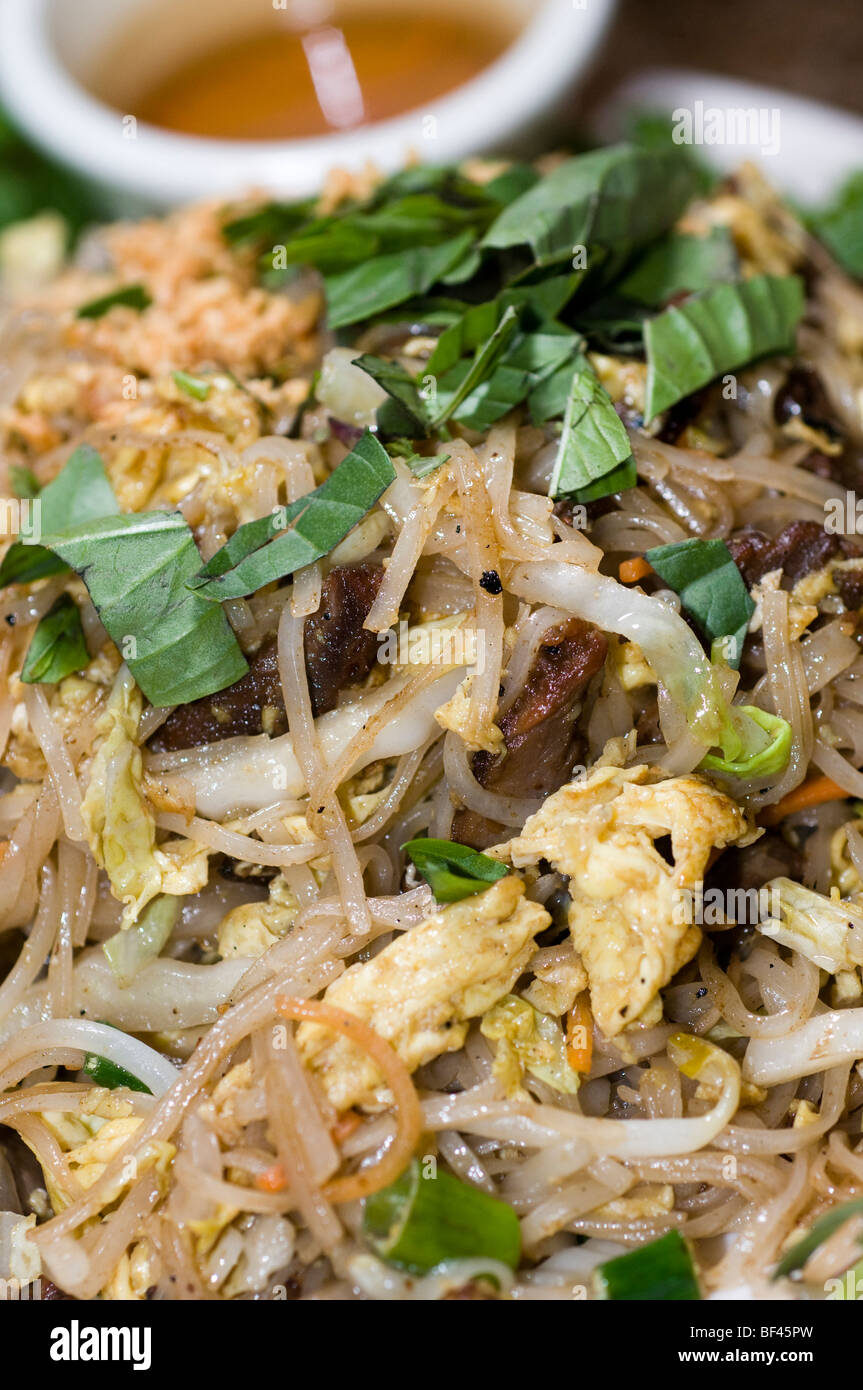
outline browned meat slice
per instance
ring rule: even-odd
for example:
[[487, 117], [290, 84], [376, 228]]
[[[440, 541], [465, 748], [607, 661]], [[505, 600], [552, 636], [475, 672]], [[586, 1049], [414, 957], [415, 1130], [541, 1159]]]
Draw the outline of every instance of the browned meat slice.
[[749, 587], [763, 579], [767, 573], [781, 568], [783, 572], [783, 587], [790, 589], [803, 577], [820, 569], [831, 560], [849, 558], [860, 554], [860, 548], [843, 536], [826, 532], [817, 521], [802, 520], [791, 523], [772, 538], [753, 528], [745, 528], [732, 534], [726, 543], [745, 581]]
[[[313, 710], [316, 716], [335, 707], [340, 689], [364, 680], [376, 662], [377, 636], [362, 627], [379, 588], [383, 573], [378, 566], [365, 564], [333, 568], [324, 582], [320, 609], [305, 622], [305, 657]], [[176, 708], [150, 740], [149, 747], [157, 752], [193, 747], [239, 735], [268, 734], [275, 737], [288, 730], [278, 668], [276, 641], [270, 638], [250, 660], [248, 672], [238, 682], [213, 695]]]
[[383, 571], [378, 565], [363, 564], [333, 569], [325, 580], [320, 608], [307, 622], [305, 628], [305, 656], [313, 711], [316, 716], [334, 708], [340, 691], [365, 679], [375, 664], [378, 647], [377, 635], [362, 628], [383, 579]]
[[[482, 786], [505, 795], [545, 798], [565, 783], [584, 748], [575, 724], [579, 702], [589, 681], [603, 666], [607, 648], [606, 637], [592, 625], [575, 618], [547, 631], [522, 690], [499, 720], [507, 752], [496, 756], [480, 750], [472, 759], [473, 773]], [[501, 825], [463, 808], [454, 817], [451, 835], [453, 840], [482, 849], [500, 839], [505, 830]]]

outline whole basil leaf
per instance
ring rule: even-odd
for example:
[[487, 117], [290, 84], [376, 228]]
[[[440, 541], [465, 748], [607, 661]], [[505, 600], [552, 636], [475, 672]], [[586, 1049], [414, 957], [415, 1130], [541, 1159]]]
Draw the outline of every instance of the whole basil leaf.
[[575, 247], [594, 247], [628, 254], [658, 236], [675, 222], [696, 189], [696, 181], [688, 165], [672, 152], [654, 152], [623, 144], [581, 155], [565, 161], [502, 211], [483, 239], [484, 248], [499, 249], [528, 246], [540, 268], [571, 259]]
[[648, 368], [645, 416], [649, 420], [722, 374], [733, 372], [768, 354], [793, 350], [795, 332], [804, 308], [803, 282], [796, 276], [759, 275], [739, 283], [719, 285], [666, 310], [646, 322], [644, 331]]

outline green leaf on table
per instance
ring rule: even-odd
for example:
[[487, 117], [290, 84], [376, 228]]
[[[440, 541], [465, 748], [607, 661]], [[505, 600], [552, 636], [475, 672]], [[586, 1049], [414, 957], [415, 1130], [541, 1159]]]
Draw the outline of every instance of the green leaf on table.
[[[119, 508], [100, 456], [90, 445], [81, 445], [71, 455], [58, 475], [40, 491], [32, 504], [39, 507], [39, 527], [41, 534], [67, 529], [96, 518], [115, 514]], [[44, 546], [19, 540], [12, 544], [0, 564], [0, 588], [12, 583], [24, 583], [62, 572], [67, 568], [63, 561]]]
[[82, 304], [76, 311], [76, 318], [81, 319], [98, 319], [115, 307], [127, 307], [140, 311], [144, 310], [152, 303], [152, 299], [145, 287], [139, 283], [120, 287], [111, 292]]
[[284, 577], [326, 555], [363, 518], [395, 478], [395, 470], [383, 446], [368, 430], [322, 485], [274, 514], [242, 525], [217, 553], [188, 580], [197, 598], [220, 600], [247, 595], [267, 584]]
[[798, 276], [760, 275], [739, 283], [718, 285], [666, 310], [646, 322], [644, 332], [648, 371], [645, 417], [648, 421], [722, 374], [733, 372], [766, 355], [793, 350], [795, 332], [804, 308], [804, 287]]
[[574, 365], [564, 417], [562, 431], [548, 494], [554, 498], [566, 497], [579, 502], [591, 500], [633, 486], [637, 478], [629, 438], [611, 400], [586, 358], [580, 354]]
[[646, 552], [645, 558], [662, 580], [680, 597], [682, 605], [711, 644], [718, 643], [729, 665], [738, 669], [748, 626], [756, 607], [726, 543], [720, 539], [691, 538], [681, 542], [657, 547]]
[[415, 839], [402, 845], [418, 871], [429, 884], [437, 901], [445, 903], [454, 902], [483, 891], [510, 872], [507, 866], [497, 860], [457, 843], [445, 840], [424, 837]]
[[249, 668], [222, 609], [186, 587], [200, 569], [201, 557], [187, 522], [179, 512], [155, 511], [97, 518], [72, 529], [43, 537], [46, 545], [78, 573], [86, 585], [104, 627], [123, 654], [134, 677], [147, 699], [156, 707], [186, 703], [222, 689], [242, 677]]
[[78, 607], [69, 595], [63, 593], [39, 622], [28, 649], [21, 674], [21, 680], [26, 683], [56, 683], [73, 673], [84, 668], [90, 661]]

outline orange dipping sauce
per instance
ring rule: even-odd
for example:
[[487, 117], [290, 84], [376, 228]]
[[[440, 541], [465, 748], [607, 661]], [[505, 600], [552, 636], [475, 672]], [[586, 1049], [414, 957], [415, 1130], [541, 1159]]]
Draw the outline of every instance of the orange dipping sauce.
[[312, 29], [299, 30], [286, 27], [262, 29], [208, 50], [180, 64], [148, 88], [127, 108], [139, 120], [180, 133], [219, 138], [255, 140], [313, 137], [394, 117], [429, 103], [475, 76], [502, 54], [516, 36], [501, 16], [490, 16], [488, 9], [465, 4], [463, 15], [436, 13], [434, 6], [393, 6], [387, 12], [352, 10]]

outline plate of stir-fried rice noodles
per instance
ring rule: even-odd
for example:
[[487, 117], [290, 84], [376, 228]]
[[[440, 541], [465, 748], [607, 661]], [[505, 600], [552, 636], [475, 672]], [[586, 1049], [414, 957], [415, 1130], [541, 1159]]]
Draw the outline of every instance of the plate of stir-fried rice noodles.
[[631, 143], [571, 156], [330, 176], [319, 196], [298, 203], [253, 196], [93, 230], [50, 276], [6, 295], [0, 346], [0, 486], [5, 538], [0, 568], [0, 1275], [55, 1299], [821, 1299], [858, 1262], [863, 1231], [863, 539], [857, 533], [863, 463], [863, 289], [842, 262], [840, 213], [822, 226], [786, 204], [751, 165], [718, 180], [680, 150]]

